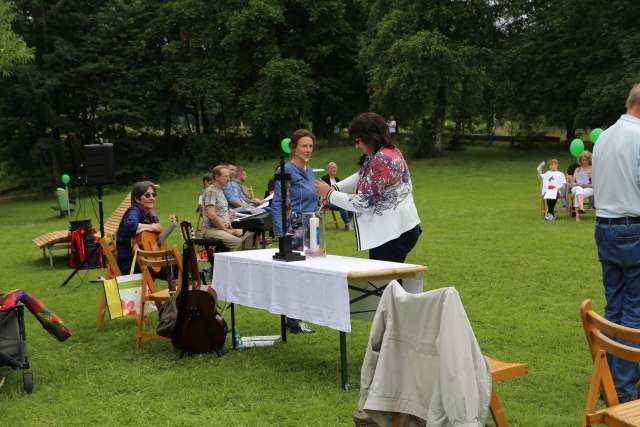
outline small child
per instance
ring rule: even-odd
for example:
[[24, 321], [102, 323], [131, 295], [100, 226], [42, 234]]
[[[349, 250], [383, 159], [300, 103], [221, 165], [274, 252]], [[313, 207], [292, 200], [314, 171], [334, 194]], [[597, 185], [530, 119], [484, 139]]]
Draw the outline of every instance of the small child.
[[555, 219], [554, 212], [555, 206], [559, 197], [559, 193], [566, 183], [565, 175], [562, 172], [558, 171], [558, 160], [552, 159], [548, 161], [549, 166], [549, 170], [542, 174], [542, 168], [545, 163], [543, 162], [538, 165], [537, 169], [538, 175], [542, 180], [542, 195], [547, 204], [547, 212], [545, 215], [545, 220], [549, 221]]

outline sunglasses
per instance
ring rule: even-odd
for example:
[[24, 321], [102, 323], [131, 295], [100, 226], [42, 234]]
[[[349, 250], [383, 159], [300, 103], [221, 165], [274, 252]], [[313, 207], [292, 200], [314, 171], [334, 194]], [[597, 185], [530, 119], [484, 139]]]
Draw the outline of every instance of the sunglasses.
[[152, 197], [155, 199], [156, 197], [157, 199], [157, 193], [153, 192], [155, 193], [145, 193], [143, 196], [148, 199]]

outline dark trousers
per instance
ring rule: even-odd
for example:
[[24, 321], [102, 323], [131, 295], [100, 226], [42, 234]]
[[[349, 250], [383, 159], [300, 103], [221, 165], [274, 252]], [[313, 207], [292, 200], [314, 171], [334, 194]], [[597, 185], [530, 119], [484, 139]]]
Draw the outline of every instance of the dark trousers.
[[[602, 269], [604, 290], [606, 301], [604, 317], [611, 322], [636, 329], [640, 328], [640, 224], [606, 224], [596, 223], [595, 232], [595, 238]], [[636, 384], [640, 379], [639, 365], [635, 362], [628, 361], [608, 355], [609, 364], [618, 395], [622, 399], [634, 398], [637, 394]], [[640, 343], [634, 343], [622, 340], [617, 340], [623, 343], [635, 347], [640, 347]]]
[[371, 259], [403, 263], [406, 257], [416, 244], [422, 232], [420, 224], [419, 223], [416, 227], [403, 233], [397, 238], [387, 242], [380, 246], [369, 250], [369, 258]]
[[544, 199], [546, 200], [548, 213], [549, 213], [552, 215], [554, 215], [554, 210], [558, 199], [557, 198], [555, 199]]

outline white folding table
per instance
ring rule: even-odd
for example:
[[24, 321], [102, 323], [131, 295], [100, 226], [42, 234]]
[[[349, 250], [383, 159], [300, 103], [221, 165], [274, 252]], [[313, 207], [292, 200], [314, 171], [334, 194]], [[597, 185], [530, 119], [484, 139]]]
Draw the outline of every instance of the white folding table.
[[[231, 304], [231, 315], [232, 337], [235, 337], [235, 304], [267, 310], [272, 313], [281, 315], [281, 328], [282, 340], [286, 343], [286, 317], [299, 319], [338, 330], [340, 334], [341, 386], [347, 388], [347, 369], [346, 332], [351, 332], [351, 318], [362, 319], [372, 319], [383, 291], [390, 280], [402, 279], [403, 288], [412, 293], [423, 292], [423, 275], [427, 268], [421, 265], [407, 264], [331, 255], [324, 257], [307, 257], [304, 261], [287, 262], [277, 261], [272, 258], [278, 249], [264, 249], [247, 251], [215, 253], [213, 283], [221, 299]], [[234, 350], [236, 342], [232, 339]]]

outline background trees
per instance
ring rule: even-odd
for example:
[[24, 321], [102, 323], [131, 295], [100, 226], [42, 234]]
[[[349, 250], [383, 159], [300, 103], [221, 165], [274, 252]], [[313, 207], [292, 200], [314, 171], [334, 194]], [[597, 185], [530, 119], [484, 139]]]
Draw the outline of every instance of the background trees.
[[[277, 152], [277, 142], [298, 126], [310, 126], [319, 137], [330, 139], [359, 112], [371, 109], [396, 118], [418, 154], [438, 154], [460, 146], [461, 134], [477, 128], [492, 133], [496, 120], [511, 120], [525, 132], [541, 127], [562, 128], [570, 140], [578, 129], [610, 124], [622, 110], [625, 93], [633, 82], [640, 81], [640, 38], [634, 28], [640, 17], [640, 4], [629, 0], [325, 0], [106, 0], [98, 3], [85, 0], [16, 0], [13, 10], [5, 0], [0, 0], [0, 72], [14, 71], [0, 86], [0, 169], [49, 185], [63, 171], [77, 172], [81, 145], [103, 138], [115, 143], [119, 174], [123, 181], [189, 166], [203, 167], [238, 156], [265, 156]], [[24, 63], [31, 51], [34, 61]]]
[[15, 10], [14, 5], [7, 0], [0, 0], [0, 76], [7, 77], [10, 73], [12, 69], [16, 64], [23, 63], [32, 58], [32, 50], [28, 48], [25, 42], [12, 30], [11, 25], [15, 17]]

